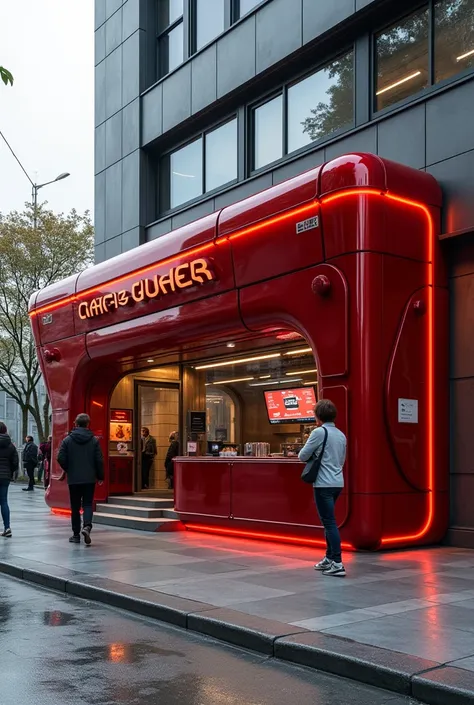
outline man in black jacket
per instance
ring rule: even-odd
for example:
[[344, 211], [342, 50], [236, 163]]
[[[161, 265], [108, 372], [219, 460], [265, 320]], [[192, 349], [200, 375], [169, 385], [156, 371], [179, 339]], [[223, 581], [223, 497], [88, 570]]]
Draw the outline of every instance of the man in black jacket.
[[23, 451], [23, 465], [26, 469], [29, 480], [28, 488], [23, 488], [23, 491], [33, 491], [35, 482], [34, 479], [34, 473], [38, 463], [38, 448], [32, 436], [26, 436], [26, 444]]
[[69, 487], [71, 512], [71, 519], [73, 534], [69, 539], [69, 543], [80, 543], [81, 527], [80, 509], [82, 505], [83, 513], [83, 524], [82, 533], [86, 545], [91, 545], [91, 537], [94, 494], [96, 481], [102, 484], [104, 477], [104, 466], [103, 455], [98, 440], [89, 428], [90, 418], [87, 414], [83, 413], [77, 416], [74, 430], [63, 440], [56, 459], [63, 470], [60, 480], [67, 479]]

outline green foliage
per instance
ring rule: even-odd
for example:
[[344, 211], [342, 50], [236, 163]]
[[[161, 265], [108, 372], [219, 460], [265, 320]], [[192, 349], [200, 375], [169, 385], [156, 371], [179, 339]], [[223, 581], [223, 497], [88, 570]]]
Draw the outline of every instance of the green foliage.
[[9, 70], [2, 66], [0, 66], [0, 77], [3, 82], [6, 86], [9, 84], [13, 87], [14, 80], [13, 76]]
[[41, 374], [29, 321], [28, 310], [29, 299], [34, 292], [82, 270], [93, 262], [93, 227], [88, 213], [82, 216], [74, 210], [67, 215], [57, 215], [41, 206], [37, 208], [37, 228], [33, 228], [33, 208], [29, 205], [23, 213], [13, 212], [7, 215], [0, 214], [0, 389], [6, 392], [19, 403], [24, 413], [29, 411], [34, 418], [42, 440], [49, 434], [48, 409], [41, 409], [37, 391], [37, 387]]

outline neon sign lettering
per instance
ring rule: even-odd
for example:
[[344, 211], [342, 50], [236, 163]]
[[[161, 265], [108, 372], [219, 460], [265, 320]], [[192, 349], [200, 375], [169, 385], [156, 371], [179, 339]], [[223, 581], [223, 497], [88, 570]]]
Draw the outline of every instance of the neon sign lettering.
[[201, 285], [215, 280], [215, 276], [206, 259], [195, 259], [188, 263], [184, 263], [171, 269], [165, 274], [137, 280], [132, 283], [129, 290], [121, 290], [117, 292], [108, 293], [88, 301], [81, 302], [78, 307], [78, 315], [81, 320], [85, 320], [114, 312], [122, 307], [162, 298], [192, 286]]

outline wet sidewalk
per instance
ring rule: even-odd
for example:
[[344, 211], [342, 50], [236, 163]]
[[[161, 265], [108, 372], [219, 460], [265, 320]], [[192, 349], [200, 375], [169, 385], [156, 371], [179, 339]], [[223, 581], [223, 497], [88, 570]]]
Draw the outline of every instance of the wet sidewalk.
[[[307, 664], [326, 670], [321, 653], [338, 645], [362, 659], [364, 654], [383, 665], [399, 656], [410, 679], [426, 672], [423, 699], [427, 702], [453, 703], [474, 702], [474, 551], [445, 547], [374, 554], [345, 554], [347, 577], [343, 579], [325, 577], [313, 570], [313, 565], [320, 557], [310, 548], [220, 537], [188, 532], [146, 534], [101, 526], [94, 528], [92, 548], [67, 543], [70, 532], [69, 519], [50, 515], [40, 489], [28, 495], [15, 485], [10, 488], [13, 539], [0, 542], [0, 571], [12, 566], [64, 577], [64, 581], [81, 582], [153, 602], [186, 607], [188, 629], [190, 613], [206, 614], [213, 623], [235, 621], [241, 630], [249, 629], [262, 633], [273, 623], [278, 644], [285, 637], [282, 651], [294, 642], [300, 650], [299, 662], [310, 662], [309, 652], [313, 649], [313, 662]], [[439, 694], [445, 688], [447, 696], [437, 700], [430, 692]]]

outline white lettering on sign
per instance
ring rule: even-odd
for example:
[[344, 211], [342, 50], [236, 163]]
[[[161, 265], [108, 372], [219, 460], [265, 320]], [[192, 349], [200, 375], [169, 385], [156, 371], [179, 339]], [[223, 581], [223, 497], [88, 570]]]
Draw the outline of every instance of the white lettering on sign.
[[308, 230], [318, 228], [319, 226], [319, 219], [317, 215], [313, 217], [296, 223], [296, 234], [300, 234]]
[[52, 323], [53, 321], [53, 316], [50, 312], [49, 314], [47, 314], [42, 317], [42, 321], [43, 325], [48, 325]]
[[404, 399], [400, 398], [398, 401], [398, 422], [403, 423], [418, 424], [418, 400], [410, 399]]

